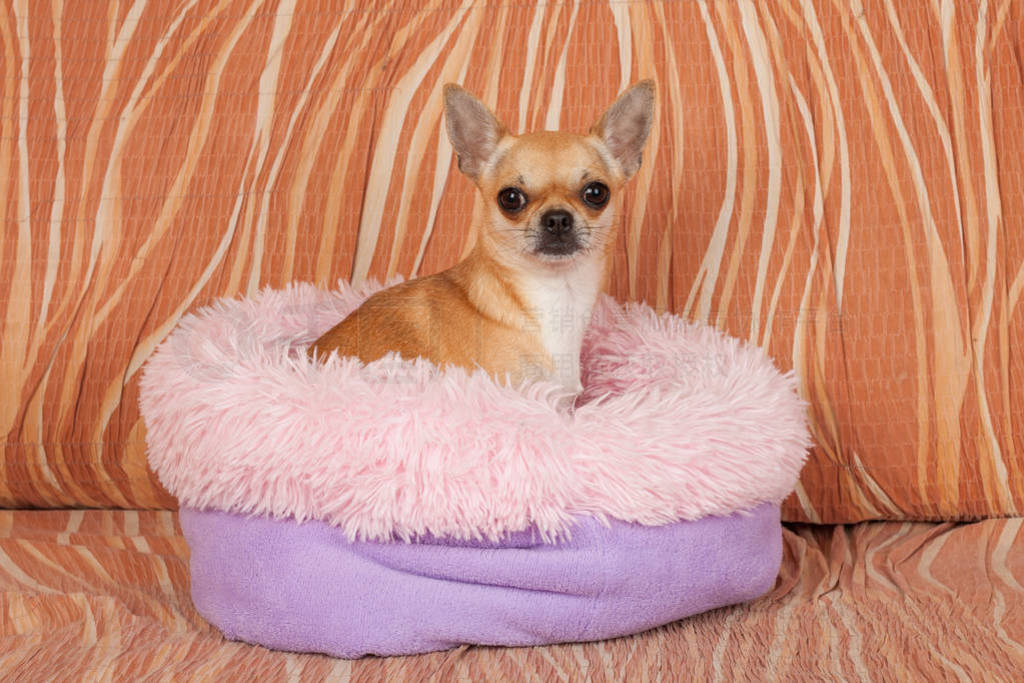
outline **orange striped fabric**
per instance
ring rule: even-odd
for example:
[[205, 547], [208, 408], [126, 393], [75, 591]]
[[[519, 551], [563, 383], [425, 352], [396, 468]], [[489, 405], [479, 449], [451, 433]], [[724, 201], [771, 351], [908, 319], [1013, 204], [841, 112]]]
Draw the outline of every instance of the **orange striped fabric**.
[[767, 349], [782, 367], [798, 372], [817, 444], [785, 513], [788, 519], [821, 522], [884, 518], [940, 519], [1019, 514], [1024, 510], [1024, 81], [1020, 65], [1024, 4], [1019, 0], [813, 0], [647, 2], [570, 0], [563, 2], [268, 0], [124, 0], [116, 3], [4, 0], [0, 5], [0, 213], [5, 226], [0, 251], [0, 432], [6, 434], [0, 469], [0, 505], [166, 507], [174, 503], [147, 471], [137, 401], [139, 368], [185, 312], [222, 296], [246, 296], [265, 286], [427, 274], [448, 266], [466, 252], [476, 199], [455, 166], [441, 123], [441, 86], [455, 80], [481, 96], [513, 128], [586, 128], [621, 88], [642, 77], [658, 79], [659, 110], [644, 165], [630, 191], [610, 292], [716, 325]]
[[123, 511], [0, 511], [0, 671], [4, 680], [57, 681], [106, 680], [399, 681], [512, 680], [647, 680], [754, 681], [777, 680], [1018, 680], [1024, 664], [1024, 537], [1021, 520], [992, 520], [962, 525], [887, 522], [828, 528], [806, 526], [785, 532], [785, 560], [774, 591], [749, 605], [721, 609], [634, 636], [594, 643], [528, 648], [468, 648], [414, 657], [368, 658], [352, 662], [315, 655], [290, 654], [226, 641], [197, 615], [189, 601], [186, 550], [172, 512]]

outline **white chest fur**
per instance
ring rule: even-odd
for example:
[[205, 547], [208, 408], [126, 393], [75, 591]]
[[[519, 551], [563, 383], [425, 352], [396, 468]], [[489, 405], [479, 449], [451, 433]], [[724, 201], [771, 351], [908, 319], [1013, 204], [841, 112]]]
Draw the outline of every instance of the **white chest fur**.
[[550, 356], [554, 369], [553, 379], [575, 393], [582, 390], [580, 374], [580, 354], [583, 337], [591, 318], [592, 311], [601, 282], [602, 271], [600, 263], [595, 261], [582, 261], [570, 269], [533, 274], [522, 282], [523, 295], [538, 330], [543, 345]]

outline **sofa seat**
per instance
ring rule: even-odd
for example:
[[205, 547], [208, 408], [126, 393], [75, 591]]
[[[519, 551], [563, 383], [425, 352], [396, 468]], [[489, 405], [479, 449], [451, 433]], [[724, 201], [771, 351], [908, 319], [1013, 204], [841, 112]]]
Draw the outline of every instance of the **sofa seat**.
[[0, 670], [7, 680], [135, 680], [152, 676], [159, 679], [344, 680], [350, 679], [404, 681], [500, 678], [612, 680], [671, 677], [682, 664], [693, 680], [871, 679], [876, 680], [1015, 679], [1024, 666], [1024, 519], [996, 519], [967, 524], [873, 522], [847, 526], [786, 526], [782, 569], [773, 590], [755, 602], [710, 612], [634, 636], [593, 643], [530, 648], [464, 648], [421, 656], [343, 661], [319, 655], [281, 653], [226, 640], [194, 611], [189, 594], [188, 551], [174, 512], [94, 510], [32, 511], [0, 511]]

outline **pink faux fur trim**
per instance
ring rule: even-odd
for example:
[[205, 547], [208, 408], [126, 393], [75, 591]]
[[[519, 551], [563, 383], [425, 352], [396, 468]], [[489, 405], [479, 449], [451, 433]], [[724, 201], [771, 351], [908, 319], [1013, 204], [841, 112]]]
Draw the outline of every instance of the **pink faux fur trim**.
[[142, 379], [141, 406], [148, 430], [149, 461], [165, 486], [187, 507], [328, 521], [355, 538], [384, 539], [422, 535], [493, 538], [533, 525], [547, 539], [565, 532], [576, 515], [592, 515], [651, 525], [725, 514], [782, 499], [793, 490], [808, 445], [803, 402], [796, 396], [793, 374], [780, 374], [763, 354], [715, 331], [639, 305], [620, 306], [607, 297], [599, 303], [583, 349], [584, 399], [572, 415], [558, 409], [558, 390], [552, 385], [533, 385], [520, 391], [495, 384], [483, 373], [441, 372], [427, 363], [386, 359], [363, 368], [356, 360], [334, 358], [322, 365], [307, 360], [303, 348], [380, 287], [373, 284], [355, 292], [345, 284], [333, 294], [299, 284], [239, 301], [222, 301], [185, 318], [148, 362]]

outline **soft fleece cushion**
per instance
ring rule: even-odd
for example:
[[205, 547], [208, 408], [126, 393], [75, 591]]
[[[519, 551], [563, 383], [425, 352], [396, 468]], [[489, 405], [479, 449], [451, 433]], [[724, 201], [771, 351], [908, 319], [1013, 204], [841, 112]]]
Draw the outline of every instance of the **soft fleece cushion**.
[[293, 521], [181, 509], [181, 525], [190, 547], [191, 589], [196, 609], [229, 637], [284, 650], [322, 652], [343, 657], [408, 654], [444, 649], [467, 643], [516, 646], [601, 639], [637, 632], [714, 608], [755, 598], [772, 587], [781, 562], [782, 544], [778, 507], [766, 502], [748, 513], [650, 527], [585, 517], [572, 527], [571, 539], [548, 545], [521, 533], [501, 542], [488, 541], [393, 543], [350, 541], [340, 529], [315, 521], [298, 524]]
[[410, 539], [427, 533], [438, 537], [495, 539], [528, 528], [548, 540], [558, 537], [581, 515], [654, 525], [734, 513], [767, 502], [777, 503], [792, 491], [808, 445], [803, 406], [791, 374], [780, 374], [761, 352], [713, 330], [639, 305], [620, 306], [606, 297], [600, 301], [583, 347], [582, 366], [585, 391], [574, 411], [561, 410], [563, 399], [555, 385], [502, 386], [481, 372], [441, 371], [427, 363], [390, 358], [363, 367], [355, 359], [335, 357], [320, 365], [304, 355], [306, 345], [380, 287], [374, 284], [356, 292], [344, 285], [332, 294], [304, 284], [238, 301], [224, 301], [185, 318], [149, 361], [142, 380], [141, 405], [147, 425], [150, 462], [160, 479], [185, 507], [326, 522], [358, 540]]
[[186, 318], [151, 359], [143, 376], [141, 404], [147, 422], [151, 465], [182, 505], [180, 520], [191, 550], [192, 593], [197, 609], [229, 637], [279, 648], [353, 657], [369, 654], [411, 654], [467, 643], [521, 645], [606, 638], [638, 631], [712, 608], [750, 599], [770, 588], [782, 557], [778, 501], [791, 492], [808, 446], [803, 413], [791, 376], [780, 374], [762, 354], [710, 329], [606, 299], [600, 301], [584, 345], [582, 366], [585, 389], [572, 410], [555, 385], [503, 386], [481, 372], [442, 371], [424, 362], [387, 358], [364, 367], [352, 358], [313, 363], [303, 353], [308, 343], [380, 286], [354, 291], [344, 285], [332, 294], [301, 285], [240, 301], [225, 301]]

